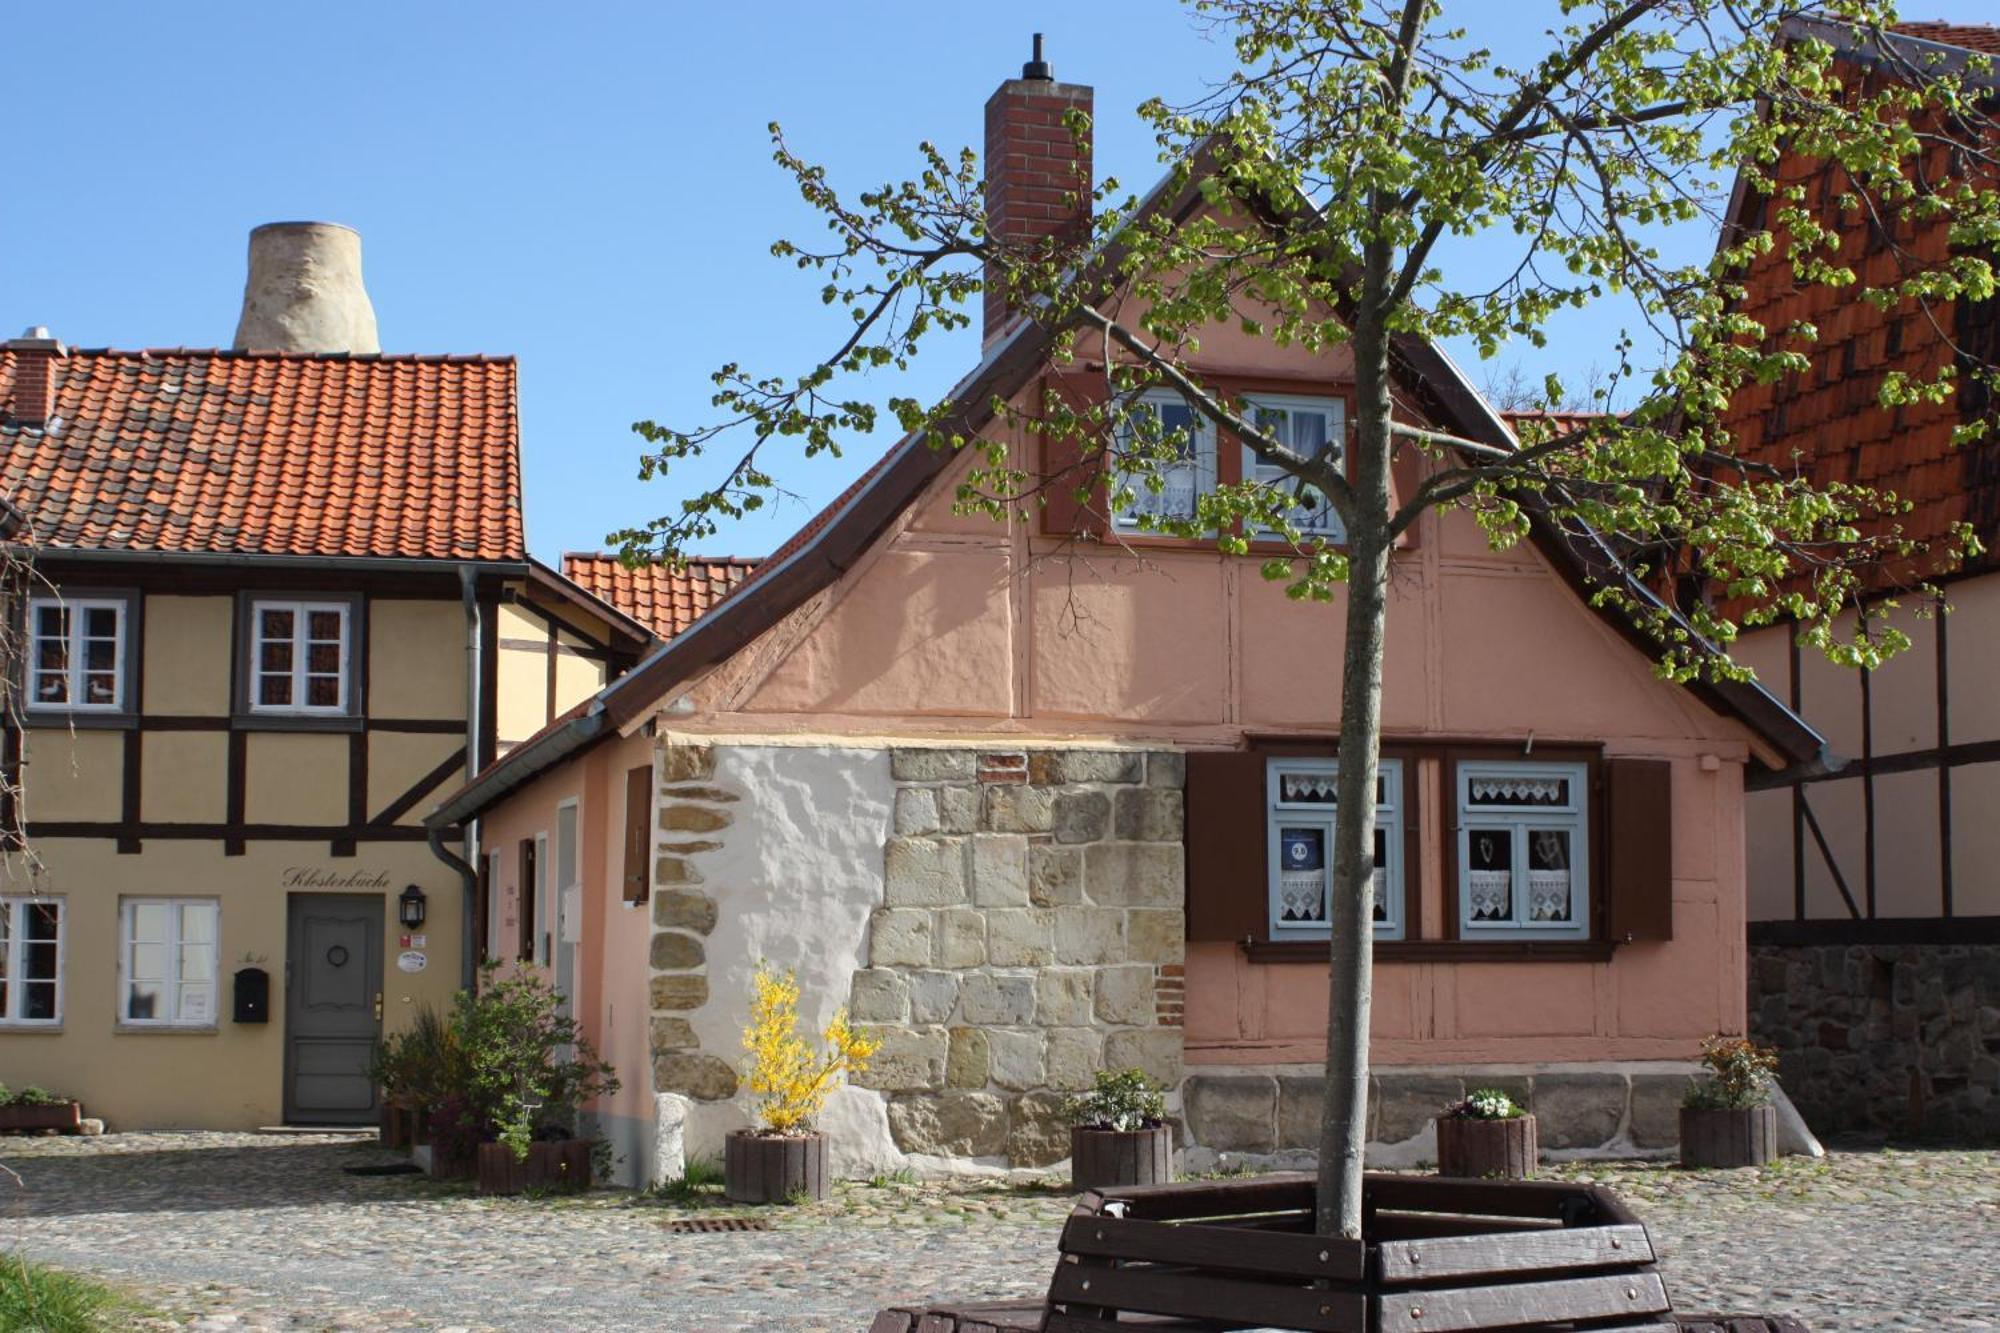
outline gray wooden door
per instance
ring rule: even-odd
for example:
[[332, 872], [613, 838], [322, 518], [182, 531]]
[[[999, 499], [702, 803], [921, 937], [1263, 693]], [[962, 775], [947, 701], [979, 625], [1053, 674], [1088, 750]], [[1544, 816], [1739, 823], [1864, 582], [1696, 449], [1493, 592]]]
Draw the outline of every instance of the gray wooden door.
[[383, 898], [366, 895], [293, 894], [289, 897], [286, 978], [286, 1079], [284, 1108], [287, 1124], [361, 1124], [377, 1118], [376, 1092], [367, 1072], [380, 1035], [383, 985]]

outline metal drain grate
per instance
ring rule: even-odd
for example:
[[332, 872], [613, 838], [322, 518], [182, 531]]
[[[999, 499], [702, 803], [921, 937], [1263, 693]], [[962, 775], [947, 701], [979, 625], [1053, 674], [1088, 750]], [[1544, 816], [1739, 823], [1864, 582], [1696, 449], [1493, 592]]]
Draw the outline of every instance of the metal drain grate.
[[668, 1220], [663, 1224], [666, 1231], [677, 1233], [761, 1232], [770, 1230], [769, 1222], [765, 1218], [741, 1216], [701, 1217]]

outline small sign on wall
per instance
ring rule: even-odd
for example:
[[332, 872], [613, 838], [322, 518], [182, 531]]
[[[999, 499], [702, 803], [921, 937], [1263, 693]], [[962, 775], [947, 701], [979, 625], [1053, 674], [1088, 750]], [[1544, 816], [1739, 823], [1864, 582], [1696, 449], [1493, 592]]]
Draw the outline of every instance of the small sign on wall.
[[406, 973], [418, 973], [424, 971], [427, 965], [427, 954], [421, 950], [409, 949], [401, 952], [397, 959], [397, 968]]

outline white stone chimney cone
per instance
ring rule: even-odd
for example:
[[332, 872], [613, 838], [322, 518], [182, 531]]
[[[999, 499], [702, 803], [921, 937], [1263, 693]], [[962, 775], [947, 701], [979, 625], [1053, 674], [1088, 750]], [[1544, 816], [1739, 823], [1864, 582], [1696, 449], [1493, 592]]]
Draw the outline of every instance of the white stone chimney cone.
[[321, 222], [283, 222], [261, 225], [250, 232], [248, 276], [234, 348], [305, 353], [378, 353], [380, 349], [375, 315], [363, 283], [359, 232], [343, 225]]

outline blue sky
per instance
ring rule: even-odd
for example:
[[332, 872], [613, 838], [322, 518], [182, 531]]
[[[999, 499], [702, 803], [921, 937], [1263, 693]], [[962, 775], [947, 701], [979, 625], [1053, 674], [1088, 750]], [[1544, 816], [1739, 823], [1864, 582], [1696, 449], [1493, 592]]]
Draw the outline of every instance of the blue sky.
[[[338, 5], [24, 5], [9, 9], [7, 100], [14, 150], [0, 221], [0, 334], [43, 323], [72, 346], [226, 346], [235, 330], [248, 229], [270, 219], [332, 219], [358, 227], [385, 351], [518, 355], [530, 547], [543, 558], [600, 545], [606, 532], [668, 510], [689, 481], [637, 482], [634, 420], [699, 421], [718, 362], [795, 371], [837, 330], [810, 281], [767, 253], [778, 235], [810, 235], [815, 223], [770, 161], [765, 124], [781, 120], [793, 145], [849, 189], [903, 175], [919, 139], [978, 147], [984, 98], [1026, 58], [1030, 32], [1045, 31], [1058, 78], [1096, 86], [1099, 170], [1141, 189], [1157, 172], [1151, 139], [1129, 110], [1150, 94], [1187, 99], [1228, 69], [1231, 53], [1167, 0], [1022, 0], [1000, 7], [879, 0], [854, 5], [761, 0], [729, 5], [364, 3]], [[763, 554], [870, 461], [883, 442], [860, 440], [845, 458], [786, 467], [782, 479], [802, 497], [705, 544], [711, 553]], [[1612, 341], [1618, 321], [1609, 313], [1565, 322], [1561, 348], [1532, 367], [1582, 369]], [[976, 334], [934, 346], [903, 390], [940, 392], [976, 358]], [[1910, 16], [1990, 20], [1989, 0], [1933, 0]], [[1525, 17], [1554, 7], [1526, 0], [1503, 7], [1511, 30], [1533, 33]], [[1447, 11], [1500, 12], [1458, 0]]]

